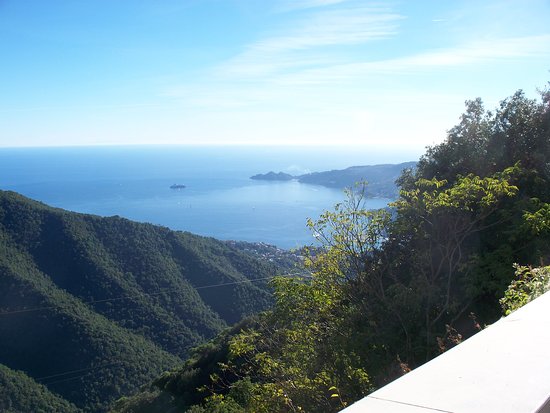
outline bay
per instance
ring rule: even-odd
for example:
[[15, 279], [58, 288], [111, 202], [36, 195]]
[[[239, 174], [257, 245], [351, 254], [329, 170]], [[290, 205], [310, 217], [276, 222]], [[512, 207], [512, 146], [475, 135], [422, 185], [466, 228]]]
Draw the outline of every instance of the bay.
[[[268, 243], [284, 248], [292, 248], [313, 243], [314, 239], [306, 227], [307, 218], [315, 219], [323, 212], [344, 199], [342, 190], [313, 185], [301, 184], [295, 181], [283, 182], [253, 181], [248, 177], [271, 170], [296, 174], [334, 169], [341, 169], [354, 165], [401, 162], [412, 158], [409, 154], [377, 153], [365, 148], [311, 147], [252, 147], [229, 146], [225, 147], [177, 146], [132, 146], [126, 147], [9, 148], [0, 148], [0, 189], [11, 190], [53, 206], [78, 212], [108, 216], [117, 215], [141, 222], [148, 222], [216, 238]], [[384, 207], [390, 199], [369, 199], [367, 205], [370, 209]], [[186, 185], [185, 189], [169, 189], [172, 184]]]

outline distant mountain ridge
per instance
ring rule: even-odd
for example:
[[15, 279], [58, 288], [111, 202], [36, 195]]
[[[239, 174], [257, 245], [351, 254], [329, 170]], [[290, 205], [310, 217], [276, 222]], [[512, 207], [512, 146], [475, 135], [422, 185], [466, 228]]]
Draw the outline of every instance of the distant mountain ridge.
[[[42, 383], [55, 396], [47, 397], [52, 406], [63, 406], [57, 395], [71, 403], [69, 408], [92, 412], [103, 412], [112, 400], [134, 390], [160, 373], [180, 363], [190, 349], [242, 318], [266, 308], [272, 302], [266, 280], [276, 272], [276, 267], [254, 258], [223, 242], [149, 224], [138, 223], [118, 217], [104, 218], [55, 209], [12, 192], [0, 191], [0, 364], [4, 376], [15, 382], [22, 393], [6, 401], [0, 391], [0, 406], [26, 399], [23, 393], [45, 392]], [[34, 411], [57, 411], [43, 407]]]
[[374, 197], [386, 197], [391, 198], [396, 196], [398, 191], [395, 182], [399, 177], [404, 169], [415, 169], [417, 162], [413, 161], [397, 164], [382, 164], [376, 165], [354, 166], [341, 170], [335, 170], [320, 172], [316, 172], [295, 176], [282, 172], [276, 173], [272, 171], [265, 174], [258, 174], [250, 177], [250, 179], [258, 180], [277, 181], [286, 181], [294, 179], [301, 183], [320, 185], [332, 188], [340, 188], [351, 187], [356, 183], [362, 181], [368, 181], [367, 196]]

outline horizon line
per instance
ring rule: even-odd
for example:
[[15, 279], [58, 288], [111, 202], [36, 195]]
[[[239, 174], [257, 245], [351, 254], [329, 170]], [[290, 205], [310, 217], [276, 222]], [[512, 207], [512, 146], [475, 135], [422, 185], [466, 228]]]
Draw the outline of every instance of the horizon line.
[[[342, 144], [324, 143], [315, 144], [307, 143], [254, 143], [237, 142], [233, 143], [110, 143], [88, 144], [76, 144], [28, 145], [18, 145], [0, 146], [0, 150], [5, 149], [35, 149], [90, 148], [106, 148], [139, 147], [235, 147], [282, 147], [327, 148], [359, 148], [370, 149], [375, 151], [386, 150], [391, 150], [395, 151], [395, 148], [386, 147], [377, 145], [356, 143], [346, 143]], [[427, 147], [425, 146], [421, 148], [412, 148], [414, 147], [402, 148], [408, 151], [425, 151]]]

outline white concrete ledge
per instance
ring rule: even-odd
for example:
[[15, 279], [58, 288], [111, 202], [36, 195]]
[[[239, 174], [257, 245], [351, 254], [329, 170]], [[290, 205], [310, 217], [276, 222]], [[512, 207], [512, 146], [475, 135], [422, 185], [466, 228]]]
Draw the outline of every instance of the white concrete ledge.
[[450, 350], [343, 410], [346, 413], [366, 412], [371, 413], [385, 412], [408, 413], [436, 412], [471, 413], [505, 412], [516, 413], [550, 413], [550, 291]]

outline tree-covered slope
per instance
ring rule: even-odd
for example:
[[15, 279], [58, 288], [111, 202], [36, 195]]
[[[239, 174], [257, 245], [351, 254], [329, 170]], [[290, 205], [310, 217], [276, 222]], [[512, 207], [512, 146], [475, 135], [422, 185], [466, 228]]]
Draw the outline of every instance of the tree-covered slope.
[[[33, 264], [29, 256], [10, 245], [5, 236], [0, 236], [0, 247], [3, 252], [0, 262], [0, 300], [5, 306], [0, 317], [0, 362], [14, 369], [23, 371], [79, 407], [92, 411], [104, 409], [107, 401], [126, 391], [130, 391], [160, 372], [178, 362], [178, 358], [163, 351], [152, 342], [139, 335], [121, 327], [95, 312], [78, 299], [55, 285], [48, 276], [38, 270]], [[25, 308], [37, 310], [25, 312]]]
[[7, 413], [77, 413], [82, 411], [56, 394], [51, 392], [44, 386], [38, 383], [25, 374], [19, 371], [15, 371], [1, 364], [0, 365], [0, 411]]
[[120, 398], [113, 406], [112, 413], [174, 413], [185, 411], [194, 405], [199, 403], [210, 394], [211, 378], [215, 375], [224, 374], [220, 366], [227, 363], [229, 354], [229, 343], [234, 337], [245, 329], [257, 326], [257, 321], [253, 318], [248, 318], [221, 333], [210, 341], [192, 350], [190, 357], [183, 364], [172, 370], [164, 373], [131, 397]]
[[109, 401], [136, 388], [177, 363], [194, 346], [213, 336], [227, 325], [267, 307], [270, 301], [265, 280], [276, 272], [274, 268], [218, 241], [147, 224], [141, 224], [117, 217], [103, 218], [54, 209], [11, 192], [0, 192], [0, 362], [13, 369], [21, 370], [81, 408], [90, 411], [103, 411]]

